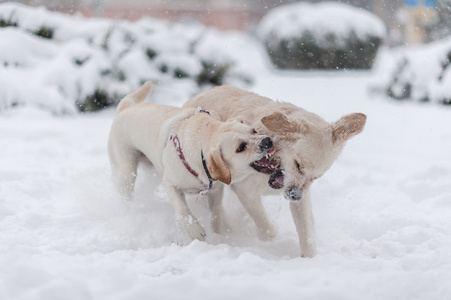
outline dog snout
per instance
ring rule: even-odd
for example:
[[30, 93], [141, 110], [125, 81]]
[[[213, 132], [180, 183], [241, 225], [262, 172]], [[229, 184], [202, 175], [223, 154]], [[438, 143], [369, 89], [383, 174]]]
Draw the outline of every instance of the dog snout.
[[291, 201], [299, 201], [301, 200], [303, 196], [303, 192], [301, 189], [297, 188], [290, 188], [285, 191], [285, 193], [286, 197]]
[[261, 141], [259, 146], [262, 151], [267, 152], [273, 148], [273, 142], [271, 138], [270, 137], [266, 137]]

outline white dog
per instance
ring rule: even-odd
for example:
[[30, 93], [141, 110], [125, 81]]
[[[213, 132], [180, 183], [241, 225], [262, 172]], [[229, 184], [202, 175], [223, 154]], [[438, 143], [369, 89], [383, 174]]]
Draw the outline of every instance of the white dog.
[[[161, 175], [167, 193], [185, 231], [193, 239], [204, 240], [206, 235], [204, 228], [191, 213], [187, 205], [184, 193], [198, 193], [205, 194], [209, 193], [209, 206], [213, 213], [212, 221], [214, 230], [218, 232], [222, 217], [221, 206], [222, 195], [211, 189], [214, 179], [226, 184], [238, 183], [254, 171], [252, 165], [263, 164], [274, 151], [273, 143], [270, 137], [259, 135], [252, 128], [237, 121], [221, 122], [211, 117], [207, 112], [189, 108], [183, 108], [147, 103], [143, 103], [153, 85], [148, 81], [138, 90], [125, 98], [119, 103], [114, 121], [111, 128], [108, 144], [108, 150], [114, 181], [120, 192], [127, 198], [132, 198], [139, 159], [145, 156]], [[215, 202], [211, 200], [220, 198]]]
[[268, 98], [233, 87], [221, 86], [206, 91], [196, 96], [187, 102], [184, 107], [201, 107], [208, 110], [212, 116], [222, 121], [231, 120], [238, 120], [255, 128], [259, 133], [269, 135], [274, 141], [276, 152], [263, 166], [253, 166], [261, 173], [250, 173], [246, 179], [230, 185], [256, 224], [261, 237], [269, 239], [277, 234], [277, 228], [269, 219], [259, 196], [278, 193], [280, 189], [284, 188], [284, 196], [290, 201], [290, 208], [297, 229], [302, 256], [313, 257], [316, 253], [316, 249], [313, 236], [314, 232], [314, 222], [311, 207], [309, 190], [312, 183], [329, 169], [342, 150], [346, 141], [363, 130], [367, 117], [359, 112], [345, 116], [330, 125], [317, 115], [306, 111], [289, 103], [276, 102]]

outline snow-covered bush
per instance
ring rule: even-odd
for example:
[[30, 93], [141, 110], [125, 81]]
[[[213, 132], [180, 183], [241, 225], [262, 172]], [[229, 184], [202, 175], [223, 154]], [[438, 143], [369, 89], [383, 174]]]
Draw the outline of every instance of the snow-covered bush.
[[251, 79], [249, 75], [237, 66], [236, 59], [226, 48], [218, 46], [211, 41], [221, 40], [223, 44], [230, 40], [244, 40], [250, 38], [240, 34], [224, 34], [197, 24], [173, 24], [156, 19], [148, 18], [135, 22], [100, 19], [88, 19], [78, 15], [74, 16], [51, 12], [43, 8], [35, 8], [13, 3], [0, 4], [0, 87], [0, 111], [16, 105], [32, 104], [50, 110], [55, 113], [73, 113], [77, 111], [93, 111], [115, 104], [125, 95], [134, 90], [146, 80], [152, 80], [155, 84], [152, 99], [158, 102], [171, 103], [175, 101], [186, 100], [206, 86], [228, 83], [248, 84]]
[[376, 88], [394, 99], [401, 100], [412, 100], [420, 102], [432, 102], [451, 105], [451, 36], [449, 38], [413, 48], [402, 48], [394, 50], [391, 54], [394, 58], [392, 63], [386, 63], [382, 72], [382, 76], [378, 83], [374, 84]]
[[435, 9], [436, 15], [428, 22], [424, 23], [425, 28], [426, 38], [429, 40], [437, 40], [442, 39], [450, 35], [451, 35], [451, 0], [435, 0]]
[[384, 39], [386, 30], [382, 21], [370, 12], [344, 4], [323, 2], [317, 4], [299, 3], [282, 6], [271, 11], [264, 17], [259, 25], [257, 33], [258, 37], [265, 45], [268, 53], [275, 67], [290, 69], [336, 69], [351, 68], [366, 69], [371, 68], [378, 49]]

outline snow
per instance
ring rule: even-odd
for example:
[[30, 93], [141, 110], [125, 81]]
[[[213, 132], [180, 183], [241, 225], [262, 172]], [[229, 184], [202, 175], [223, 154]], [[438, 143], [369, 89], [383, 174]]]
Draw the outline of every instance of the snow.
[[[451, 56], [451, 38], [449, 37], [444, 39], [435, 41], [424, 45], [420, 45], [413, 47], [402, 47], [390, 53], [391, 57], [380, 70], [382, 80], [374, 83], [374, 85], [384, 92], [391, 90], [394, 98], [398, 98], [402, 100], [425, 101], [436, 103], [450, 102], [451, 96], [451, 68], [449, 68]], [[410, 92], [406, 93], [407, 88]]]
[[[146, 18], [136, 22], [95, 18], [88, 19], [78, 15], [70, 16], [48, 11], [44, 8], [34, 8], [14, 3], [1, 3], [0, 8], [0, 20], [11, 25], [0, 30], [0, 85], [8, 88], [0, 90], [0, 111], [16, 105], [29, 105], [51, 109], [54, 114], [74, 114], [85, 101], [98, 90], [107, 94], [109, 102], [113, 103], [126, 95], [128, 91], [138, 88], [144, 81], [151, 80], [155, 82], [155, 91], [168, 103], [179, 97], [188, 98], [206, 88], [211, 87], [208, 82], [198, 82], [204, 70], [202, 63], [209, 63], [214, 70], [223, 63], [227, 65], [227, 70], [221, 79], [225, 83], [246, 86], [252, 79], [247, 70], [237, 68], [236, 58], [227, 53], [244, 43], [251, 45], [247, 51], [254, 51], [261, 46], [251, 42], [251, 38], [241, 33], [222, 33], [198, 24], [171, 24], [158, 19]], [[34, 34], [41, 28], [53, 29], [53, 37], [47, 40]], [[220, 40], [229, 43], [230, 47], [226, 48], [215, 46]], [[174, 86], [183, 92], [174, 93]], [[149, 57], [148, 52], [153, 53], [153, 57]], [[41, 95], [38, 97], [30, 97], [30, 95]]]
[[451, 165], [448, 150], [451, 146], [449, 110], [430, 106], [396, 103], [367, 97], [366, 85], [374, 75], [364, 72], [346, 73], [270, 72], [260, 73], [253, 90], [276, 99], [289, 101], [315, 112], [332, 122], [345, 113], [360, 111], [369, 115], [365, 132], [350, 141], [339, 160], [313, 187], [313, 206], [317, 230], [318, 254], [314, 259], [299, 258], [296, 232], [286, 202], [282, 196], [265, 197], [264, 204], [279, 227], [279, 235], [271, 242], [262, 242], [256, 237], [254, 225], [231, 192], [226, 192], [226, 212], [234, 230], [227, 237], [213, 234], [209, 225], [205, 199], [190, 198], [190, 204], [207, 228], [207, 242], [190, 242], [178, 223], [156, 175], [142, 167], [138, 183], [136, 200], [124, 204], [112, 188], [106, 151], [106, 142], [114, 110], [68, 117], [58, 117], [34, 108], [19, 108], [3, 114], [0, 119], [1, 160], [0, 183], [0, 276], [2, 284], [0, 299], [96, 299], [185, 298], [244, 299], [250, 297], [265, 299], [313, 298], [319, 299], [444, 299], [450, 295], [451, 241]]
[[282, 6], [272, 10], [263, 18], [259, 26], [258, 33], [261, 40], [269, 41], [275, 38], [282, 40], [289, 40], [294, 37], [298, 37], [302, 32], [309, 32], [314, 38], [317, 44], [326, 46], [330, 43], [330, 35], [333, 34], [338, 42], [349, 37], [350, 32], [354, 32], [360, 40], [367, 40], [369, 36], [384, 38], [386, 29], [384, 24], [378, 17], [367, 11], [346, 4], [330, 2], [321, 2], [316, 4], [306, 3], [297, 3]]
[[[407, 102], [399, 103], [368, 93], [369, 84], [381, 79], [379, 72], [312, 72], [272, 70], [261, 52], [248, 52], [253, 44], [231, 38], [224, 41], [224, 46], [233, 57], [241, 57], [237, 67], [251, 71], [256, 80], [251, 90], [276, 100], [288, 101], [316, 113], [331, 122], [348, 113], [362, 112], [369, 116], [365, 131], [349, 141], [342, 154], [329, 171], [312, 186], [312, 203], [316, 224], [318, 255], [311, 259], [300, 258], [296, 232], [286, 200], [281, 196], [264, 197], [264, 204], [270, 216], [279, 227], [279, 232], [273, 241], [259, 241], [254, 225], [233, 193], [226, 189], [225, 202], [226, 215], [233, 230], [226, 236], [212, 234], [205, 198], [189, 197], [189, 204], [207, 231], [206, 242], [190, 241], [179, 224], [156, 174], [144, 166], [140, 166], [135, 200], [125, 204], [113, 190], [106, 148], [107, 138], [114, 114], [113, 109], [87, 114], [55, 114], [51, 107], [31, 105], [38, 101], [49, 106], [60, 105], [60, 101], [53, 103], [36, 98], [51, 94], [52, 83], [44, 84], [30, 75], [28, 83], [24, 83], [22, 77], [7, 76], [8, 85], [2, 82], [12, 100], [17, 94], [10, 86], [32, 85], [35, 90], [22, 94], [28, 105], [13, 107], [0, 112], [0, 299], [78, 299], [298, 299], [447, 299], [451, 294], [451, 209], [450, 108]], [[180, 84], [168, 91], [174, 93], [173, 104], [182, 105], [191, 84]], [[20, 55], [19, 42], [12, 40], [10, 54], [28, 64], [36, 63], [29, 57]], [[54, 67], [64, 67], [64, 56], [72, 57], [67, 51], [54, 50], [61, 55]], [[166, 94], [156, 92], [150, 98], [164, 103]], [[68, 72], [64, 81], [75, 80], [77, 74]], [[82, 43], [77, 43], [81, 50], [72, 53], [84, 53]], [[6, 98], [2, 89], [0, 100]], [[385, 66], [385, 60], [376, 65]], [[129, 61], [136, 59], [130, 54]]]

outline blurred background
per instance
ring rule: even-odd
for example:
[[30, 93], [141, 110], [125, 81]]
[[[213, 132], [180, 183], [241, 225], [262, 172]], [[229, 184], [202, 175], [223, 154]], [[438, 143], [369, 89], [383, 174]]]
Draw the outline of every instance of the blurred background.
[[[251, 32], [255, 29], [262, 17], [270, 10], [276, 7], [296, 2], [320, 2], [322, 1], [268, 0], [175, 0], [170, 1], [154, 0], [52, 0], [19, 0], [17, 1], [0, 1], [1, 2], [18, 2], [32, 6], [45, 6], [51, 10], [72, 14], [79, 13], [89, 17], [103, 17], [117, 19], [137, 20], [145, 16], [150, 16], [165, 19], [176, 22], [198, 22], [223, 30], [235, 30]], [[448, 35], [451, 27], [451, 0], [340, 0], [335, 2], [345, 3], [372, 12], [384, 21], [387, 28], [388, 34], [385, 44], [389, 46], [421, 44]]]
[[[369, 83], [367, 88], [370, 93], [399, 101], [409, 100], [450, 105], [451, 98], [451, 0], [353, 0], [331, 1], [257, 0], [108, 0], [32, 0], [0, 1], [0, 85], [4, 87], [0, 92], [0, 111], [32, 103], [58, 114], [99, 110], [114, 105], [126, 94], [148, 80], [155, 82], [154, 102], [177, 103], [213, 86], [227, 84], [248, 89], [255, 83], [260, 73], [275, 69], [332, 71], [339, 77], [341, 71], [366, 70], [374, 76], [374, 83]], [[25, 90], [21, 83], [25, 80], [32, 83]]]

